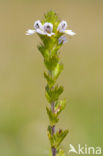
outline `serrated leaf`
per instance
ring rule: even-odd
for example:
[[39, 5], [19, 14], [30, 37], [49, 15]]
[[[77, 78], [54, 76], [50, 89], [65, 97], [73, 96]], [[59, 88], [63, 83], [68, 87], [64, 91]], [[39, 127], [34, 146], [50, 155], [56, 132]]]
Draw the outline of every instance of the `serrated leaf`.
[[69, 131], [67, 130], [62, 131], [62, 130], [57, 131], [55, 135], [54, 133], [52, 136], [50, 129], [48, 129], [48, 135], [51, 145], [51, 147], [55, 147], [57, 150], [59, 147], [59, 146], [64, 139], [67, 135]]
[[63, 130], [59, 131], [55, 134], [56, 139], [55, 143], [55, 147], [58, 147], [67, 135], [69, 131], [67, 130], [61, 131]]
[[66, 105], [66, 100], [65, 99], [63, 100], [57, 101], [55, 105], [55, 112], [58, 116], [61, 112], [62, 111], [63, 111]]
[[54, 71], [53, 72], [53, 78], [56, 79], [58, 78], [63, 69], [63, 64], [60, 64], [58, 63]]
[[59, 59], [57, 55], [52, 55], [54, 56], [45, 57], [44, 62], [48, 70], [50, 71], [54, 70], [58, 63]]
[[48, 107], [46, 107], [47, 113], [49, 117], [49, 122], [50, 120], [51, 125], [53, 125], [59, 121], [59, 120], [56, 114], [51, 111]]
[[54, 85], [56, 81], [53, 79], [51, 79], [53, 78], [44, 72], [44, 76], [47, 81], [50, 88]]
[[51, 88], [47, 85], [45, 89], [46, 89], [46, 97], [47, 99], [50, 103], [58, 100], [59, 96], [63, 93], [64, 89], [63, 86], [58, 87], [58, 85], [54, 87]]
[[41, 44], [38, 46], [38, 49], [44, 58], [48, 57], [49, 55], [47, 48], [45, 48], [45, 46]]

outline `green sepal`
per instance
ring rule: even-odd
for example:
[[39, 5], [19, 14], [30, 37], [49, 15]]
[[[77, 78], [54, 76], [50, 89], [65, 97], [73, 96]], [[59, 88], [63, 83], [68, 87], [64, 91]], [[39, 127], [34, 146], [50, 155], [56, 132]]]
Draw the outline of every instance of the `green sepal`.
[[49, 117], [50, 124], [52, 125], [56, 124], [59, 120], [57, 116], [58, 115], [54, 113], [47, 107], [46, 106], [47, 113]]
[[51, 88], [47, 85], [45, 88], [46, 90], [46, 94], [45, 94], [48, 101], [49, 102], [51, 103], [58, 100], [60, 95], [62, 94], [64, 90], [63, 86], [58, 87], [58, 85], [56, 85], [56, 86]]
[[58, 115], [63, 111], [66, 105], [66, 100], [65, 99], [63, 100], [57, 101], [55, 105], [55, 113]]

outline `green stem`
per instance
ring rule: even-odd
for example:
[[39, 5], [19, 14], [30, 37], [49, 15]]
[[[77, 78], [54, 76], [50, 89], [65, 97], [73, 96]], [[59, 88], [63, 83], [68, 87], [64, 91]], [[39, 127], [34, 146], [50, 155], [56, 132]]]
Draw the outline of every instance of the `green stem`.
[[[52, 102], [51, 105], [51, 110], [54, 114], [55, 112], [55, 102]], [[55, 147], [51, 147], [52, 152], [52, 156], [56, 156], [56, 148]], [[51, 135], [54, 135], [55, 133], [55, 125], [51, 126]], [[49, 74], [52, 78], [52, 71], [48, 71]]]

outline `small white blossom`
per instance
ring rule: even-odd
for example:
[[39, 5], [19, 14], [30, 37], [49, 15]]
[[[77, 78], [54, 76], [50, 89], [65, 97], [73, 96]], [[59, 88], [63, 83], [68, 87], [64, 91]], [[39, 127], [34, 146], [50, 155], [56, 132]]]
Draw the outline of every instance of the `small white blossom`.
[[60, 32], [64, 32], [62, 31], [66, 30], [67, 26], [67, 22], [65, 21], [61, 21], [61, 22], [58, 27], [57, 30]]
[[30, 29], [26, 32], [26, 35], [32, 35], [36, 32], [40, 34], [45, 35], [44, 31], [43, 26], [39, 20], [34, 23], [34, 27], [35, 29], [34, 30]]
[[44, 31], [49, 32], [47, 33], [51, 33], [53, 29], [53, 24], [46, 22], [44, 25]]
[[53, 25], [50, 23], [45, 23], [43, 26], [42, 24], [39, 20], [35, 22], [34, 25], [35, 30], [29, 29], [26, 33], [26, 35], [31, 35], [35, 33], [35, 32], [42, 35], [46, 35], [50, 37], [55, 34], [52, 32], [53, 28]]
[[46, 22], [44, 25], [44, 32], [45, 32], [47, 36], [51, 36], [55, 34], [51, 31], [53, 31], [53, 24]]
[[58, 27], [57, 29], [60, 33], [64, 33], [69, 35], [72, 36], [76, 34], [77, 33], [72, 32], [72, 30], [66, 30], [67, 26], [67, 22], [65, 21], [61, 21], [61, 22]]
[[41, 20], [39, 20], [34, 23], [34, 27], [37, 31], [37, 29], [43, 30], [43, 26], [40, 21]]

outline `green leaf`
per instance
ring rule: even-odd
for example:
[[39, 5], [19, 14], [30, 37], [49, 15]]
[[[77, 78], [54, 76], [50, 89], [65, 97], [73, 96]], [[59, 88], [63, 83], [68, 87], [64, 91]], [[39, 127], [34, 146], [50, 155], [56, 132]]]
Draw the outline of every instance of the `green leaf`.
[[48, 51], [46, 47], [45, 49], [45, 46], [41, 44], [38, 46], [38, 49], [44, 58], [48, 57], [49, 56], [49, 52]]
[[57, 64], [57, 65], [53, 72], [53, 78], [56, 79], [57, 79], [61, 72], [62, 72], [63, 68], [63, 64]]
[[50, 88], [54, 85], [56, 81], [53, 79], [52, 78], [48, 73], [47, 75], [44, 71], [44, 76], [47, 81]]
[[54, 70], [58, 63], [59, 59], [57, 55], [52, 55], [54, 56], [45, 57], [44, 62], [48, 70], [50, 71]]
[[51, 145], [51, 147], [56, 147], [54, 148], [59, 149], [59, 147], [61, 143], [67, 135], [69, 131], [67, 130], [62, 131], [62, 130], [57, 131], [55, 135], [54, 133], [53, 136], [50, 129], [50, 127], [49, 125], [48, 131], [48, 135]]
[[55, 147], [57, 148], [61, 143], [67, 135], [69, 131], [67, 130], [61, 131], [63, 130], [59, 130], [55, 135]]
[[51, 111], [48, 107], [46, 107], [47, 113], [49, 117], [50, 124], [53, 125], [59, 121], [59, 120], [56, 114]]
[[58, 87], [58, 85], [56, 85], [56, 86], [51, 88], [47, 85], [45, 89], [46, 89], [46, 94], [45, 94], [47, 99], [50, 103], [58, 100], [59, 96], [63, 93], [64, 89], [63, 86]]
[[56, 155], [57, 156], [65, 156], [64, 153], [65, 152], [61, 149], [60, 148]]
[[63, 111], [66, 105], [66, 100], [65, 99], [63, 100], [57, 101], [55, 105], [55, 112], [58, 116], [61, 112], [62, 111]]

